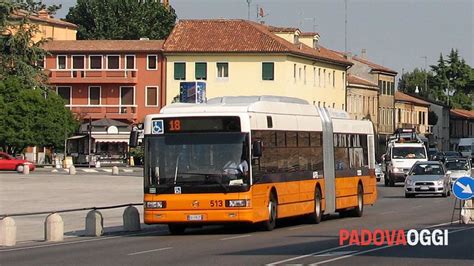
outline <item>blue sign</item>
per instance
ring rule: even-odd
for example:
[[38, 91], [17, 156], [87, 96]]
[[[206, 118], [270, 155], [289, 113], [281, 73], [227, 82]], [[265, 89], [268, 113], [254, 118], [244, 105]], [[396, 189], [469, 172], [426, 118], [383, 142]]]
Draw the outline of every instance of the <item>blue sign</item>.
[[474, 197], [474, 192], [473, 194], [474, 186], [474, 179], [470, 177], [466, 176], [458, 179], [455, 181], [452, 187], [453, 194], [459, 199], [462, 200], [467, 200], [473, 197]]
[[195, 82], [180, 82], [180, 102], [185, 103], [201, 103], [206, 102], [206, 83], [204, 82], [197, 82], [193, 81]]
[[152, 123], [152, 134], [162, 134], [164, 133], [164, 129], [163, 120], [153, 120]]

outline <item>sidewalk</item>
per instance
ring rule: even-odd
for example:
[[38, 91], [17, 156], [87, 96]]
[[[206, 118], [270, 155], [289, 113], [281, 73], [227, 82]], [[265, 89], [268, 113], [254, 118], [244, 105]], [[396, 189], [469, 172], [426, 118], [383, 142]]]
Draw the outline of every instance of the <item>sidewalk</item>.
[[[112, 173], [112, 167], [98, 167], [100, 168], [92, 167], [91, 168], [85, 167], [76, 167], [76, 172], [93, 173], [99, 173], [103, 172], [108, 173]], [[44, 173], [44, 172], [51, 173], [69, 173], [69, 169], [67, 169], [61, 168], [57, 169], [53, 167], [41, 167], [35, 169], [35, 172], [39, 172]], [[139, 173], [143, 171], [143, 168], [139, 167], [119, 167], [119, 173]]]

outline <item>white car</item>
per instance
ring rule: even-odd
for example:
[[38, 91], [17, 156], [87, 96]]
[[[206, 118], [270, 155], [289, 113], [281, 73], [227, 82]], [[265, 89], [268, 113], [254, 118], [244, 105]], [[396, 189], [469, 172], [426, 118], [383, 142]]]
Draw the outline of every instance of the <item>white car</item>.
[[418, 194], [440, 194], [444, 197], [450, 196], [450, 192], [451, 182], [450, 177], [442, 163], [437, 161], [417, 161], [413, 166], [406, 177], [404, 191], [405, 189], [405, 197], [409, 198], [413, 197]]
[[450, 175], [452, 182], [456, 181], [459, 178], [467, 176], [471, 176], [471, 164], [469, 159], [467, 158], [450, 158], [445, 161], [445, 166], [447, 170]]

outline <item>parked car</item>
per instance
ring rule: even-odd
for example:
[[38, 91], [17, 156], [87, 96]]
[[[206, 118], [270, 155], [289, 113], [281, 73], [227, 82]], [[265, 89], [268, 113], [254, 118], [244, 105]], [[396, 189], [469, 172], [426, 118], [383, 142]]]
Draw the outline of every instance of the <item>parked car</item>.
[[24, 166], [28, 166], [31, 172], [35, 169], [35, 164], [26, 160], [20, 159], [15, 158], [6, 153], [2, 152], [0, 152], [0, 170], [9, 170], [14, 171], [23, 172]]
[[456, 181], [459, 178], [467, 176], [471, 176], [471, 163], [469, 159], [470, 158], [448, 158], [445, 162], [445, 167], [447, 170], [449, 175], [450, 175], [452, 182]]
[[375, 167], [375, 173], [377, 182], [379, 182], [382, 178], [384, 175], [383, 173], [381, 164], [376, 164]]
[[438, 161], [417, 161], [410, 170], [405, 181], [405, 197], [408, 198], [413, 197], [418, 194], [440, 194], [444, 197], [450, 196], [450, 192], [451, 182], [450, 177], [442, 163]]

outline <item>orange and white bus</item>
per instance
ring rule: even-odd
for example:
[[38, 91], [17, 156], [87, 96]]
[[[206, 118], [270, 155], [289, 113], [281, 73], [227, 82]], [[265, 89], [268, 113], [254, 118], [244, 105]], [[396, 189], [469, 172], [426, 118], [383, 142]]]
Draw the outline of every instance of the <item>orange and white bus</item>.
[[189, 226], [238, 222], [258, 224], [265, 230], [272, 230], [278, 218], [306, 215], [313, 223], [319, 223], [323, 214], [338, 212], [342, 215], [362, 216], [364, 205], [373, 204], [377, 197], [375, 172], [374, 137], [373, 125], [370, 121], [351, 120], [344, 111], [316, 107], [296, 98], [271, 96], [240, 96], [214, 98], [203, 104], [172, 104], [163, 108], [160, 114], [146, 116], [144, 126], [144, 220], [146, 224], [168, 224], [171, 234], [180, 234]]

